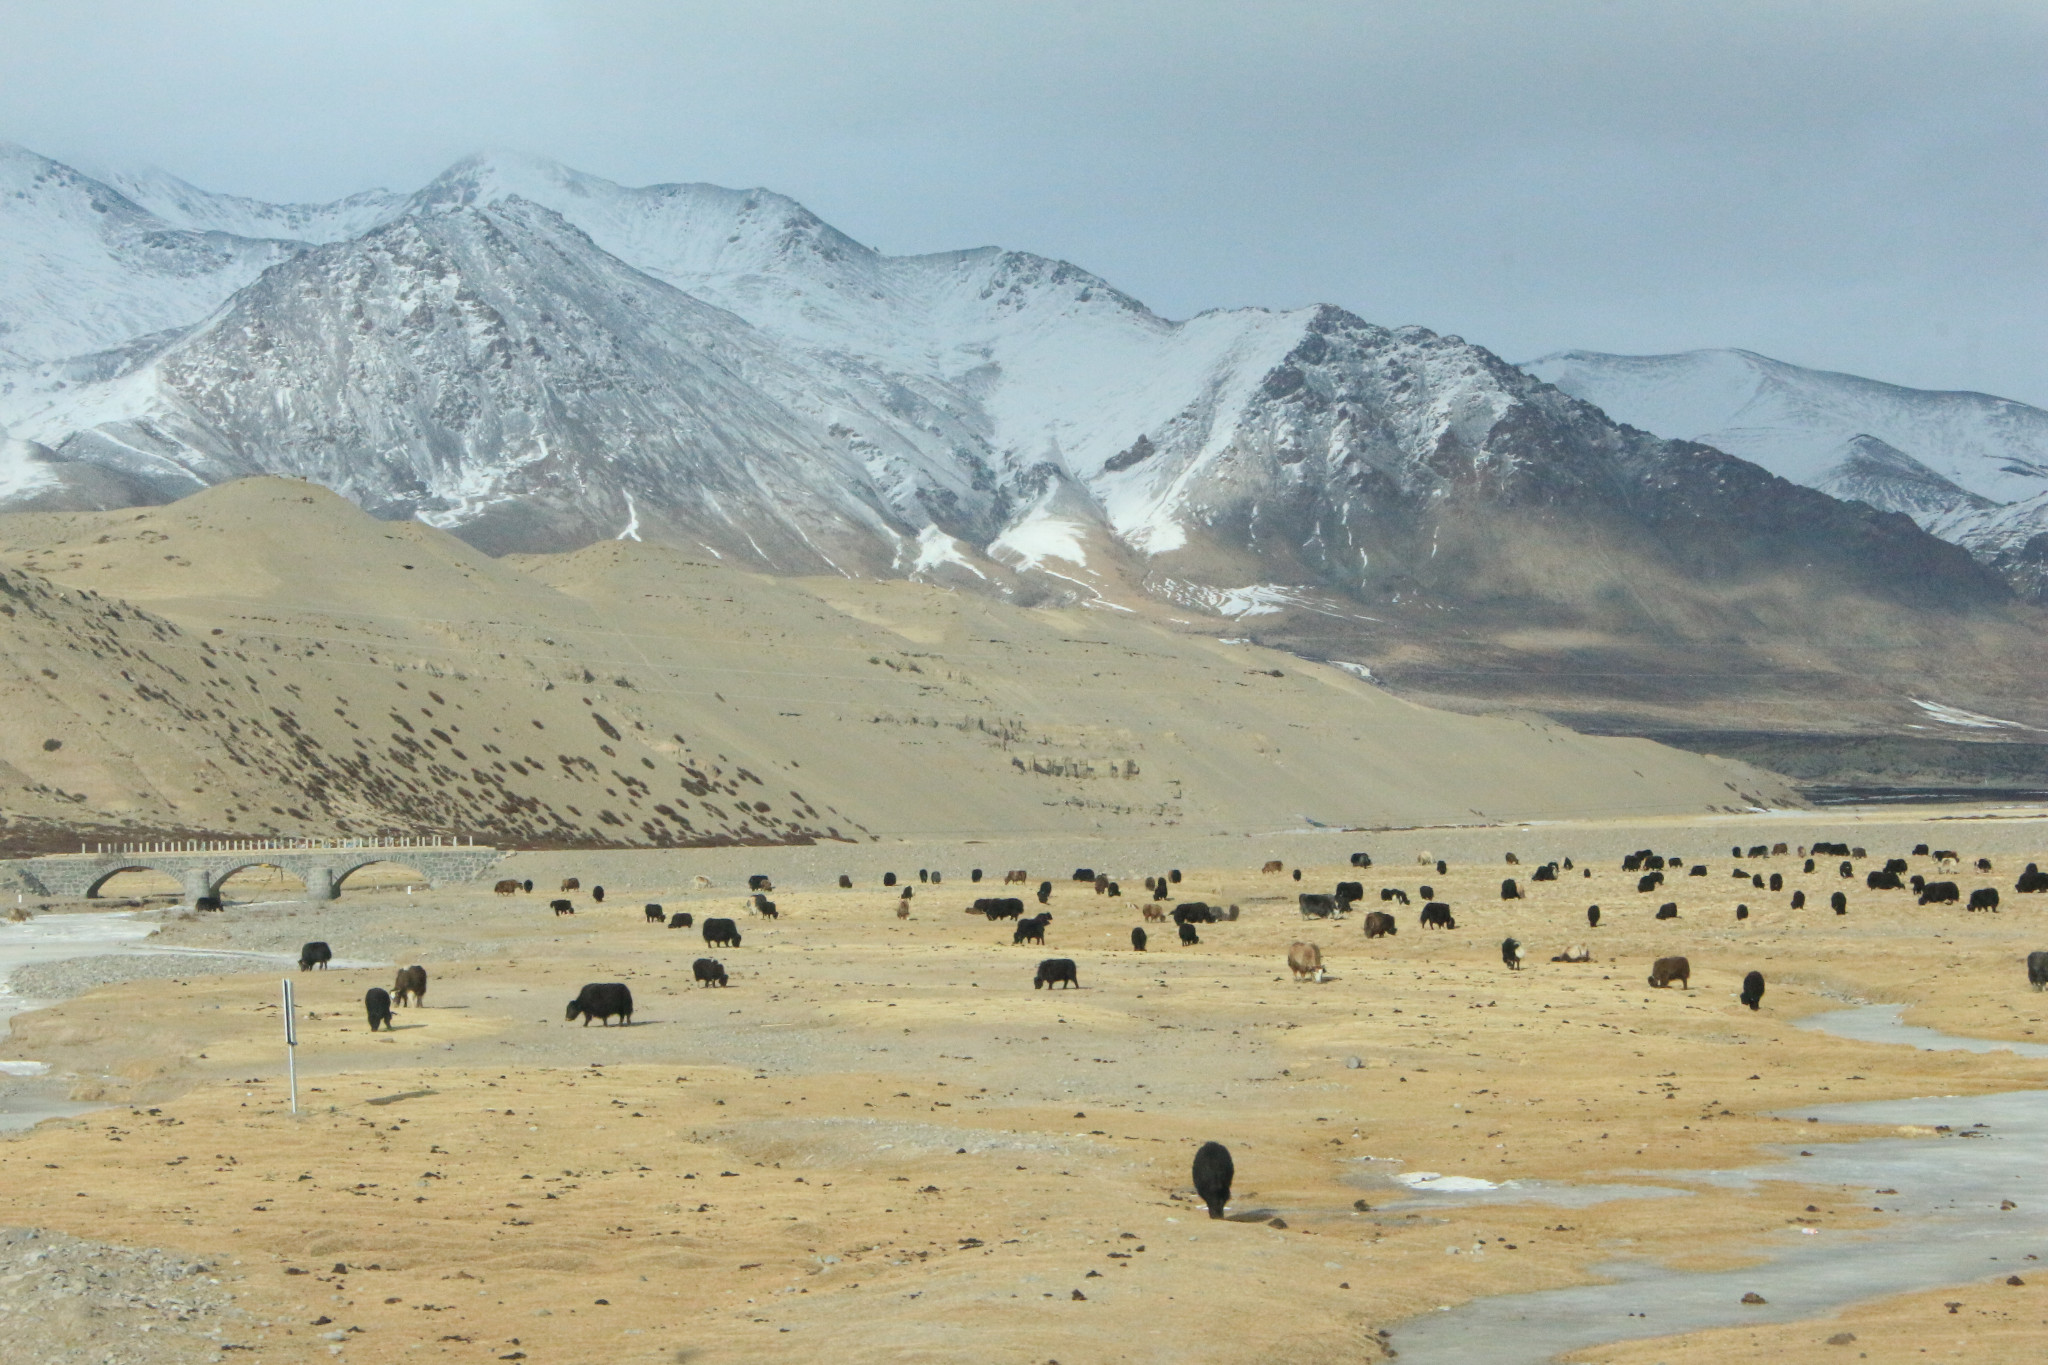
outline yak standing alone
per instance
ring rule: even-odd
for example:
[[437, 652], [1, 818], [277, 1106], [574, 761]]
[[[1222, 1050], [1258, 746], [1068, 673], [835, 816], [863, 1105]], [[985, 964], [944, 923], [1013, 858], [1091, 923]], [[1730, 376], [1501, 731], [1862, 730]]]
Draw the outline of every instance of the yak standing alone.
[[1193, 1158], [1192, 1175], [1194, 1188], [1207, 1207], [1211, 1219], [1224, 1219], [1234, 1177], [1234, 1165], [1228, 1149], [1218, 1142], [1211, 1141], [1203, 1143]]

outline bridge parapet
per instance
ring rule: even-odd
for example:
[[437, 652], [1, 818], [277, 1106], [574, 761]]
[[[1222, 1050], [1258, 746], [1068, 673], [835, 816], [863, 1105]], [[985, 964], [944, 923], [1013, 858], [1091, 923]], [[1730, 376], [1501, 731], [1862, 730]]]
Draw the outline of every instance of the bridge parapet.
[[25, 891], [39, 896], [77, 898], [93, 896], [110, 876], [129, 870], [156, 870], [180, 879], [187, 900], [218, 894], [221, 885], [236, 872], [252, 866], [274, 866], [304, 881], [307, 900], [331, 900], [339, 896], [341, 883], [353, 872], [376, 863], [395, 862], [417, 869], [430, 888], [480, 880], [504, 855], [496, 848], [442, 840], [373, 841], [369, 840], [233, 840], [227, 841], [164, 841], [100, 846], [77, 854], [48, 855], [0, 862]]

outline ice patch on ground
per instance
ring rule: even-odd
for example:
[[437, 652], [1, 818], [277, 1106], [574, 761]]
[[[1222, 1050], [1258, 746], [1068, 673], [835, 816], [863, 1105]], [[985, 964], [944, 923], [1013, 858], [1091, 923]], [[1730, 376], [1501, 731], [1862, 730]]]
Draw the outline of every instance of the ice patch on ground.
[[1417, 1191], [1464, 1193], [1499, 1189], [1499, 1184], [1474, 1177], [1457, 1176], [1425, 1171], [1397, 1173], [1392, 1179]]
[[1947, 724], [1965, 728], [1980, 729], [2010, 729], [2031, 730], [2036, 729], [2022, 723], [1993, 717], [1940, 703], [1924, 701], [1916, 698], [1908, 698], [1915, 706], [1920, 708], [1933, 718]]

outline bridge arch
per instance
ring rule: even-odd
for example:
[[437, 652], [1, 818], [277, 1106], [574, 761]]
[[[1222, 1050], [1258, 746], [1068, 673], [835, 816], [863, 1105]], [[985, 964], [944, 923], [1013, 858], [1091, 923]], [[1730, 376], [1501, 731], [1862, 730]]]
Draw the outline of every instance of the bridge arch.
[[260, 869], [272, 871], [297, 883], [302, 894], [312, 884], [302, 871], [277, 861], [252, 860], [229, 865], [210, 873], [211, 879], [209, 894], [219, 896], [228, 882], [240, 873]]
[[393, 869], [407, 874], [407, 881], [430, 889], [436, 882], [415, 864], [396, 858], [379, 856], [336, 866], [333, 884], [337, 895], [348, 879], [368, 868], [382, 868]]
[[135, 872], [151, 872], [168, 878], [173, 881], [181, 881], [179, 874], [167, 869], [144, 863], [130, 863], [103, 871], [92, 880], [84, 895], [89, 898], [99, 898], [106, 883], [123, 874]]

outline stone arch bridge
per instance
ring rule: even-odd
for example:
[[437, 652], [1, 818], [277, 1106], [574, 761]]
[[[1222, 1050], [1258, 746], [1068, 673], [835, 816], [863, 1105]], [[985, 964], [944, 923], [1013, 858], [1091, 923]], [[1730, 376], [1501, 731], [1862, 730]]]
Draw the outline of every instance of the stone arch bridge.
[[346, 878], [365, 867], [388, 862], [417, 870], [429, 887], [479, 881], [504, 855], [496, 848], [444, 840], [383, 841], [255, 840], [171, 841], [99, 846], [93, 851], [10, 860], [1, 863], [30, 895], [76, 898], [95, 896], [108, 879], [124, 871], [153, 870], [178, 878], [188, 901], [218, 894], [223, 883], [235, 873], [253, 867], [274, 867], [298, 877], [305, 885], [305, 900], [336, 900]]

